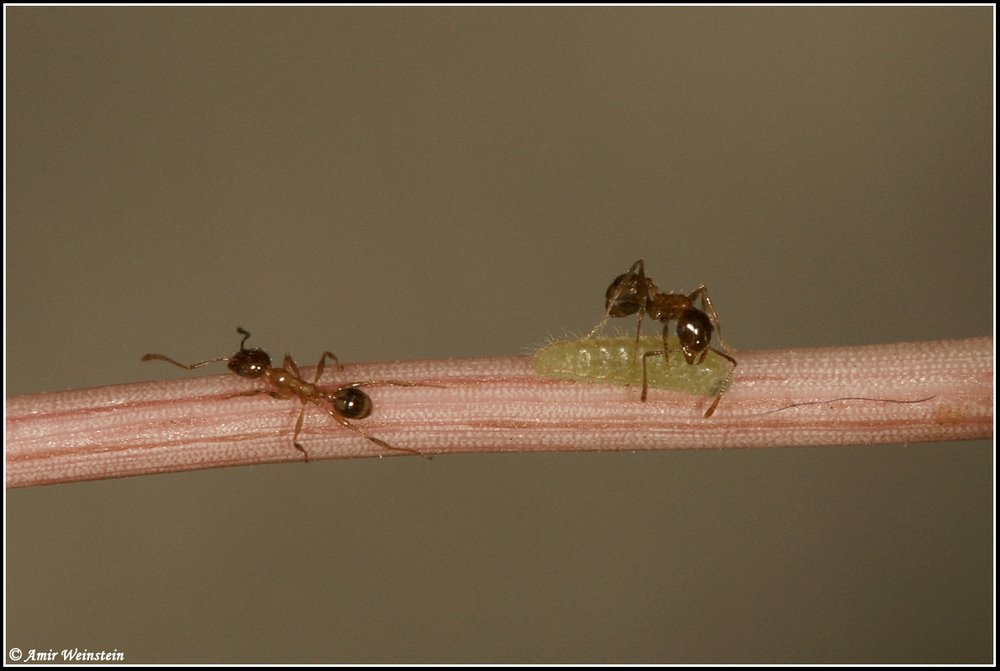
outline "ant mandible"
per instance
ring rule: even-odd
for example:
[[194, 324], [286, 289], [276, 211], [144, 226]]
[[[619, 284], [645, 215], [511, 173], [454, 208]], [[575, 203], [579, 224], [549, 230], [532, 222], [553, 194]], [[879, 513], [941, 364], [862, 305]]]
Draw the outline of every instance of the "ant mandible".
[[149, 353], [143, 356], [141, 361], [162, 360], [184, 369], [191, 370], [216, 362], [227, 361], [230, 370], [240, 376], [252, 379], [264, 378], [273, 388], [242, 392], [236, 396], [248, 396], [267, 394], [276, 399], [287, 399], [298, 398], [302, 405], [292, 437], [293, 446], [304, 454], [305, 462], [309, 461], [308, 452], [297, 440], [302, 428], [307, 403], [313, 403], [333, 417], [337, 422], [383, 448], [430, 457], [415, 449], [396, 447], [367, 433], [348, 421], [364, 419], [371, 414], [373, 406], [371, 399], [360, 387], [376, 385], [420, 386], [414, 383], [390, 380], [369, 380], [350, 383], [328, 390], [321, 388], [317, 384], [325, 368], [327, 359], [331, 360], [343, 371], [343, 367], [337, 357], [328, 351], [323, 352], [312, 383], [303, 380], [297, 365], [289, 353], [285, 355], [282, 368], [272, 367], [270, 357], [267, 352], [258, 348], [248, 349], [243, 346], [251, 334], [239, 326], [236, 331], [243, 336], [239, 351], [229, 357], [216, 358], [188, 365], [183, 364], [162, 354]]
[[[627, 272], [615, 278], [606, 291], [606, 316], [590, 334], [596, 333], [611, 317], [624, 317], [638, 313], [636, 340], [638, 346], [642, 321], [645, 315], [663, 323], [663, 349], [643, 352], [643, 385], [641, 400], [646, 401], [648, 388], [647, 379], [647, 358], [663, 354], [665, 363], [669, 365], [668, 343], [669, 322], [676, 319], [676, 331], [683, 353], [688, 365], [702, 364], [710, 349], [733, 364], [715, 399], [705, 414], [705, 418], [711, 417], [731, 379], [737, 363], [733, 357], [711, 346], [712, 333], [717, 330], [720, 345], [727, 350], [731, 350], [723, 340], [718, 316], [709, 298], [706, 286], [702, 285], [689, 294], [661, 292], [653, 281], [645, 275], [643, 259], [638, 259]], [[702, 309], [695, 308], [695, 300], [701, 299]]]

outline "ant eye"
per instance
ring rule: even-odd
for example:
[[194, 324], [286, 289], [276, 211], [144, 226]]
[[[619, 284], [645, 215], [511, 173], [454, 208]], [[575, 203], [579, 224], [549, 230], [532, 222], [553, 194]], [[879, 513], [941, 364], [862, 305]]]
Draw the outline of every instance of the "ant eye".
[[249, 378], [258, 378], [263, 376], [266, 370], [271, 367], [271, 363], [269, 355], [265, 351], [258, 349], [253, 349], [247, 350], [243, 349], [236, 353], [229, 359], [228, 368], [235, 373], [241, 376]]
[[606, 308], [611, 317], [622, 317], [638, 313], [643, 306], [644, 298], [640, 292], [640, 277], [631, 273], [626, 273], [616, 278], [609, 287], [606, 293]]
[[337, 412], [346, 418], [353, 419], [362, 419], [369, 416], [372, 410], [372, 403], [370, 397], [364, 392], [355, 388], [347, 388], [336, 391], [332, 396], [331, 400]]

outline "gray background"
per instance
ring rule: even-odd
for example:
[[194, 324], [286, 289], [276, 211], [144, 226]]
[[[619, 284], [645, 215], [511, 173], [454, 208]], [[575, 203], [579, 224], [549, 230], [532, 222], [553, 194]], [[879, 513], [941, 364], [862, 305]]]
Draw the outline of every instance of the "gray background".
[[[148, 350], [191, 361], [233, 352], [236, 324], [252, 330], [257, 345], [310, 362], [327, 348], [352, 361], [521, 354], [548, 336], [588, 330], [601, 314], [604, 287], [640, 255], [664, 289], [709, 285], [730, 342], [740, 349], [841, 345], [974, 336], [992, 333], [992, 8], [21, 8], [7, 9], [7, 381], [9, 394], [139, 381], [185, 373], [138, 362]], [[462, 662], [989, 661], [992, 647], [992, 446], [982, 443], [640, 454], [494, 455], [347, 461], [230, 469], [18, 490], [7, 494], [8, 647], [120, 649], [134, 662]]]

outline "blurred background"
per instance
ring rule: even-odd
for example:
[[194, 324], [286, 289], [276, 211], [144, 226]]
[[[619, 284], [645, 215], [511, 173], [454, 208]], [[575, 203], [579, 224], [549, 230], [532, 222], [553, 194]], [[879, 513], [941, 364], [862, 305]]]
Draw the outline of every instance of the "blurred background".
[[[602, 314], [604, 288], [640, 256], [662, 289], [685, 290], [707, 283], [730, 343], [740, 350], [976, 337], [993, 333], [993, 8], [608, 8], [109, 8], [7, 7], [7, 394], [143, 381], [186, 373], [138, 361], [149, 350], [190, 362], [233, 352], [238, 324], [254, 333], [254, 345], [310, 363], [328, 348], [347, 361], [519, 355], [551, 336], [586, 333]], [[993, 441], [967, 443], [629, 454], [478, 455], [286, 464], [43, 487], [7, 492], [7, 653], [10, 648], [121, 650], [130, 662], [989, 662], [993, 643]]]

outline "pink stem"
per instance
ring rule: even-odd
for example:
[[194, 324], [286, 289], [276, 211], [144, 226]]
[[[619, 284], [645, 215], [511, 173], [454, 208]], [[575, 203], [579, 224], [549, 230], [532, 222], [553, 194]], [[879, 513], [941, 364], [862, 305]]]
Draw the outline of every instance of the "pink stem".
[[[712, 399], [653, 389], [644, 404], [636, 388], [551, 380], [535, 374], [527, 357], [348, 364], [341, 373], [328, 366], [323, 385], [357, 380], [391, 379], [439, 386], [376, 386], [368, 388], [376, 409], [370, 417], [352, 424], [396, 447], [411, 448], [428, 455], [468, 452], [634, 450], [852, 445], [985, 438], [993, 435], [993, 338], [841, 348], [740, 352], [734, 381], [711, 419], [701, 417]], [[6, 486], [17, 487], [237, 465], [302, 461], [303, 455], [290, 442], [300, 405], [297, 400], [275, 400], [265, 395], [233, 396], [260, 387], [262, 383], [230, 374], [10, 397], [7, 401]], [[312, 460], [407, 454], [384, 448], [343, 427], [317, 407], [309, 405], [300, 439]]]

